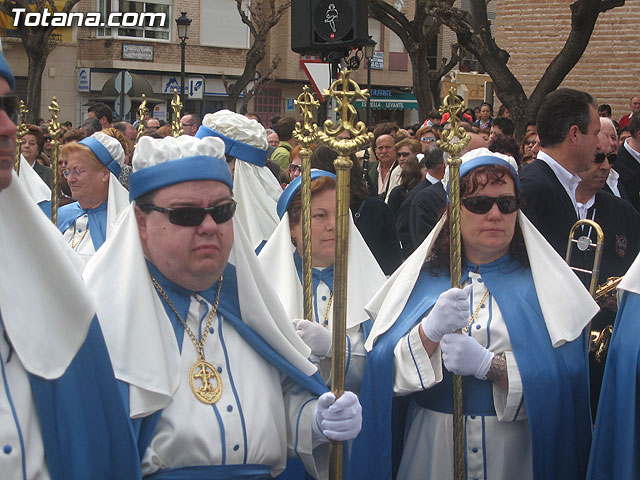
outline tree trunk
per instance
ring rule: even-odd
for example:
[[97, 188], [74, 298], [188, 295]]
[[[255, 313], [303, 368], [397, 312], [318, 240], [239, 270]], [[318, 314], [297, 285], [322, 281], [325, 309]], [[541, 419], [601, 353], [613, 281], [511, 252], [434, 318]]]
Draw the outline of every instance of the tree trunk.
[[34, 123], [37, 118], [41, 117], [42, 83], [42, 78], [46, 63], [46, 55], [42, 49], [35, 50], [27, 49], [28, 63], [27, 94], [25, 103], [26, 107], [29, 111], [27, 118], [30, 123]]
[[425, 53], [422, 48], [418, 48], [409, 53], [412, 67], [412, 72], [413, 92], [416, 98], [418, 105], [418, 113], [419, 121], [422, 122], [427, 118], [428, 114], [434, 107], [434, 98], [431, 86], [431, 82], [429, 76], [429, 68]]

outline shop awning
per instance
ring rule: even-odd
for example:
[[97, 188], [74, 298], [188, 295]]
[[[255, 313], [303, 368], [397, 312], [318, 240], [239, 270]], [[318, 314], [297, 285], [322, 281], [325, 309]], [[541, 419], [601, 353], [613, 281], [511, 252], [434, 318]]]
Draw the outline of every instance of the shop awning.
[[[370, 102], [372, 110], [403, 110], [418, 109], [417, 101], [414, 95], [410, 93], [395, 93], [390, 96], [382, 97], [372, 96]], [[359, 100], [355, 102], [355, 108], [365, 110], [367, 105], [366, 101]]]

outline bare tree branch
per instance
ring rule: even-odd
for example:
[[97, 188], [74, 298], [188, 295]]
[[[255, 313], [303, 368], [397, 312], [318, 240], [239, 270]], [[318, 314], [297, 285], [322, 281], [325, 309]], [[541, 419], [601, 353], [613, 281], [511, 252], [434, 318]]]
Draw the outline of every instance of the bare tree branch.
[[[274, 58], [271, 65], [261, 76], [258, 80], [255, 79], [258, 66], [266, 56], [266, 48], [267, 38], [271, 29], [278, 23], [286, 10], [290, 5], [290, 0], [286, 0], [276, 5], [277, 0], [254, 0], [246, 7], [246, 0], [236, 0], [236, 5], [242, 21], [251, 31], [252, 42], [245, 56], [245, 68], [240, 77], [234, 82], [230, 82], [227, 77], [223, 75], [223, 83], [229, 96], [228, 103], [229, 110], [236, 110], [240, 95], [244, 93], [244, 99], [240, 108], [246, 108], [248, 100], [259, 92], [272, 78], [273, 73], [279, 62], [279, 57]], [[247, 87], [251, 82], [255, 82], [253, 87], [247, 92]]]

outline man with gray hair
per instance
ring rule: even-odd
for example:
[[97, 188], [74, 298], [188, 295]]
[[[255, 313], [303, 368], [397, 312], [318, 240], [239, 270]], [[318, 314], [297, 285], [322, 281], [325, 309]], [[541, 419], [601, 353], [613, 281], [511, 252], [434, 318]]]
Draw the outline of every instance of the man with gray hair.
[[94, 134], [94, 133], [102, 130], [102, 125], [98, 119], [94, 117], [89, 117], [82, 123], [81, 129], [86, 135], [88, 137]]
[[200, 116], [196, 114], [186, 114], [181, 117], [181, 122], [183, 130], [183, 134], [192, 136], [196, 136], [195, 135], [202, 122]]

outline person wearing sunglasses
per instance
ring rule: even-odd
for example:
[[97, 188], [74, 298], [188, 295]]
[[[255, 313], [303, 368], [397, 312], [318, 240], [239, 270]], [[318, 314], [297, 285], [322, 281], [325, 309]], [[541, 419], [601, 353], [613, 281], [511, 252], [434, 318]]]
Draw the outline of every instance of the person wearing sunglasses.
[[78, 142], [66, 143], [60, 150], [60, 156], [67, 165], [62, 173], [67, 180], [72, 196], [76, 201], [60, 208], [58, 214], [58, 227], [70, 247], [86, 262], [95, 254], [112, 232], [119, 214], [129, 203], [127, 190], [118, 181], [124, 162], [125, 154], [121, 144], [115, 137], [119, 132], [111, 128], [96, 133]]
[[196, 136], [201, 139], [210, 136], [221, 138], [225, 143], [227, 160], [231, 169], [234, 181], [234, 196], [238, 203], [236, 221], [241, 223], [256, 251], [259, 251], [275, 229], [279, 221], [276, 211], [276, 205], [282, 190], [279, 182], [266, 165], [266, 159], [268, 145], [266, 131], [262, 125], [254, 120], [228, 110], [222, 110], [205, 116]]
[[[599, 224], [604, 234], [604, 238], [598, 283], [603, 285], [609, 277], [619, 277], [625, 275], [640, 251], [640, 215], [629, 202], [615, 196], [607, 188], [607, 181], [616, 156], [613, 151], [606, 154], [602, 151], [598, 151], [589, 170], [580, 173], [581, 180], [576, 190], [576, 198], [580, 219], [589, 219]], [[600, 362], [595, 360], [595, 351], [591, 351], [589, 356], [590, 366], [590, 389], [592, 410], [594, 418], [597, 410], [601, 384], [606, 362]], [[601, 331], [608, 325], [613, 326], [617, 310], [617, 303], [614, 295], [601, 302], [600, 312], [593, 318], [591, 330]], [[595, 249], [591, 248], [579, 254], [584, 257], [585, 264], [593, 266]], [[590, 235], [589, 228], [582, 228], [582, 235]], [[590, 275], [578, 274], [584, 277], [585, 282], [590, 280]], [[590, 237], [595, 239], [595, 234]]]
[[[598, 307], [573, 273], [520, 211], [520, 188], [514, 158], [480, 149], [464, 154], [460, 171], [460, 223], [462, 266], [462, 288], [450, 288], [450, 221], [446, 211], [433, 231], [365, 307], [376, 320], [365, 345], [369, 353], [361, 393], [364, 416], [362, 433], [353, 444], [352, 463], [365, 468], [362, 478], [390, 478], [391, 445], [403, 444], [397, 478], [453, 478], [452, 417], [452, 374], [462, 375], [464, 397], [465, 453], [464, 475], [468, 478], [555, 478], [560, 470], [565, 478], [582, 478], [586, 472], [591, 426], [588, 398], [588, 376], [585, 328]], [[397, 399], [391, 414], [393, 397]]]
[[79, 260], [71, 253], [57, 230], [35, 205], [20, 179], [13, 170], [16, 152], [16, 128], [19, 100], [13, 93], [15, 82], [4, 56], [0, 53], [0, 226], [0, 263], [2, 270], [0, 281], [0, 422], [2, 478], [42, 478], [80, 480], [90, 478], [105, 480], [117, 478], [140, 478], [139, 461], [126, 410], [121, 399], [120, 388], [114, 377], [108, 354], [95, 312], [93, 300], [81, 281]]
[[405, 138], [395, 143], [395, 156], [397, 160], [397, 164], [393, 169], [390, 176], [388, 188], [385, 200], [388, 204], [391, 191], [400, 184], [403, 167], [407, 159], [411, 155], [419, 155], [418, 161], [423, 157], [421, 144], [418, 140], [411, 138]]
[[299, 456], [312, 476], [324, 475], [327, 438], [347, 440], [353, 438], [359, 429], [359, 406], [350, 393], [335, 401], [307, 358], [310, 350], [298, 337], [270, 285], [271, 280], [261, 268], [242, 224], [233, 216], [237, 212], [232, 177], [225, 158], [226, 145], [223, 139], [210, 136], [200, 139], [185, 135], [175, 138], [141, 138], [134, 154], [130, 186], [131, 205], [123, 212], [115, 231], [86, 267], [83, 277], [96, 299], [98, 312], [117, 379], [122, 381], [138, 443], [142, 475], [205, 478], [268, 478], [284, 471], [288, 454]]

